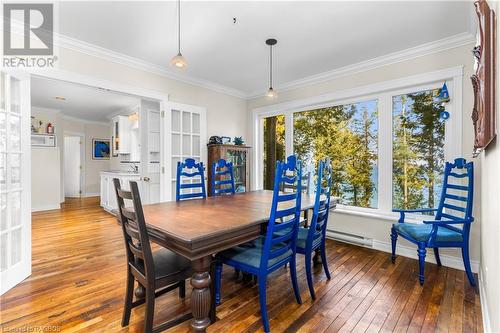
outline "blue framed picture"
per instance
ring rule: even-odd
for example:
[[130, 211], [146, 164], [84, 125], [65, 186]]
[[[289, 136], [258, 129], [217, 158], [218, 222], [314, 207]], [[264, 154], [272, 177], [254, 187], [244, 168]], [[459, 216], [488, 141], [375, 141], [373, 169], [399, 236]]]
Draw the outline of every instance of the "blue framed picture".
[[93, 139], [92, 142], [92, 159], [97, 160], [109, 160], [110, 158], [110, 140], [108, 139]]

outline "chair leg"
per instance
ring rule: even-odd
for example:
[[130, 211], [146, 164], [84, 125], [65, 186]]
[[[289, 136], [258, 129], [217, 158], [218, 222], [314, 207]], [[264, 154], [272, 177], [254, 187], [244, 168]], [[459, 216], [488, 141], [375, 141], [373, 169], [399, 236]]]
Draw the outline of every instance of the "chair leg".
[[391, 230], [391, 237], [392, 251], [392, 255], [391, 259], [393, 264], [395, 263], [396, 257], [396, 246], [398, 235], [394, 227]]
[[424, 283], [424, 271], [425, 263], [426, 251], [425, 244], [421, 243], [420, 242], [418, 250], [419, 264], [419, 280], [421, 285], [425, 284]]
[[306, 275], [308, 286], [312, 300], [314, 300], [316, 299], [313, 282], [312, 280], [312, 276], [311, 261], [312, 263], [311, 252], [310, 254], [308, 250], [305, 256], [305, 258]]
[[266, 332], [270, 332], [270, 326], [268, 317], [267, 313], [266, 296], [266, 276], [262, 275], [261, 274], [258, 278], [259, 296], [259, 300], [261, 313], [261, 317], [263, 322], [264, 330]]
[[221, 296], [221, 283], [222, 267], [222, 263], [217, 261], [216, 266], [215, 285], [215, 304], [218, 305], [220, 304]]
[[144, 332], [149, 333], [153, 331], [153, 320], [154, 316], [155, 298], [155, 293], [154, 286], [148, 286], [148, 288], [146, 288], [146, 299], [145, 303], [146, 303], [144, 322]]
[[323, 267], [328, 280], [332, 279], [331, 278], [331, 277], [328, 266], [326, 254], [326, 246], [327, 245], [323, 244], [320, 251], [322, 262]]
[[240, 270], [238, 269], [234, 269], [234, 272], [233, 277], [236, 281], [238, 279], [240, 274]]
[[302, 304], [300, 293], [300, 291], [297, 280], [296, 265], [296, 257], [293, 257], [291, 261], [290, 262], [290, 271], [292, 283], [293, 288], [297, 303], [300, 304]]
[[438, 266], [442, 266], [439, 254], [439, 248], [435, 247], [436, 248], [433, 248], [436, 261], [436, 262]]
[[127, 272], [127, 281], [126, 286], [125, 301], [121, 325], [123, 327], [127, 326], [129, 323], [131, 313], [133, 297], [134, 287], [134, 278], [130, 272]]
[[179, 282], [179, 297], [183, 299], [184, 297], [185, 299], [185, 280], [183, 280]]
[[467, 245], [463, 247], [462, 248], [462, 254], [464, 265], [467, 275], [469, 281], [471, 285], [475, 287], [476, 285], [476, 283], [473, 274], [471, 270], [468, 245]]

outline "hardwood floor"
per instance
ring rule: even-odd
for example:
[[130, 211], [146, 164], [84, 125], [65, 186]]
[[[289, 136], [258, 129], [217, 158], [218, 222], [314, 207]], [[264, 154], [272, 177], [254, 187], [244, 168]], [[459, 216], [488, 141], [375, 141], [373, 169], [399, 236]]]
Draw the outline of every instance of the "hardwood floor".
[[[295, 302], [288, 272], [284, 269], [274, 273], [268, 281], [268, 308], [272, 332], [386, 332], [390, 331], [427, 332], [483, 332], [479, 295], [467, 282], [464, 272], [431, 264], [426, 264], [426, 283], [423, 288], [418, 284], [417, 261], [399, 256], [395, 265], [391, 264], [389, 254], [329, 240], [327, 252], [332, 279], [328, 282], [322, 270], [316, 269], [315, 280], [317, 300], [312, 302], [307, 288], [302, 255], [299, 256], [298, 275], [303, 304], [299, 305]], [[133, 309], [130, 325], [123, 329], [120, 325], [124, 294], [126, 261], [121, 229], [114, 218], [99, 207], [97, 198], [68, 200], [61, 211], [33, 213], [33, 273], [28, 279], [2, 296], [0, 321], [2, 332], [142, 332], [144, 306]], [[247, 332], [262, 331], [256, 286], [232, 280], [232, 269], [224, 268], [221, 304], [217, 309], [218, 321], [209, 327], [210, 332]], [[156, 303], [155, 322], [160, 322], [189, 308], [190, 287], [185, 301], [181, 301], [174, 292], [161, 296]], [[190, 327], [187, 322], [169, 330], [169, 332], [188, 332]]]

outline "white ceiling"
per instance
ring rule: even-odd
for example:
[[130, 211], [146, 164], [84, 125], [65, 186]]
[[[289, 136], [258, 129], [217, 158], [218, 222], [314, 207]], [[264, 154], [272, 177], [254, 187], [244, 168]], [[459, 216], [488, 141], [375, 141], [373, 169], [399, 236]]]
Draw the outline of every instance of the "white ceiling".
[[[110, 116], [119, 111], [139, 104], [141, 100], [137, 97], [120, 94], [82, 85], [75, 84], [57, 80], [53, 80], [33, 77], [31, 81], [31, 105], [37, 107], [59, 110], [63, 115], [88, 121], [107, 122]], [[56, 100], [56, 96], [63, 97], [67, 100]]]
[[[308, 1], [252, 2], [233, 1], [229, 2], [188, 2], [182, 1], [182, 52], [188, 60], [188, 68], [180, 74], [191, 78], [208, 81], [238, 90], [247, 95], [266, 90], [268, 83], [268, 62], [269, 50], [264, 41], [271, 37], [279, 39], [275, 51], [275, 79], [277, 87], [286, 83], [455, 35], [472, 31], [473, 5], [470, 1], [356, 2], [312, 2]], [[169, 61], [177, 51], [177, 33], [176, 2], [63, 2], [59, 3], [59, 26], [61, 34], [145, 61], [179, 74], [178, 70], [170, 67]], [[237, 23], [233, 25], [233, 17], [237, 17]]]

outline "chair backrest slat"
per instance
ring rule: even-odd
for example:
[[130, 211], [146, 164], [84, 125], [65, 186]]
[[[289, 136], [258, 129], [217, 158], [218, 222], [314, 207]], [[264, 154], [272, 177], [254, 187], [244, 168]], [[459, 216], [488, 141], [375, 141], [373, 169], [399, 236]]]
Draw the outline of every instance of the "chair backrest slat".
[[[295, 156], [293, 155], [288, 157], [286, 162], [277, 161], [273, 193], [273, 198], [269, 222], [266, 234], [260, 265], [261, 270], [269, 269], [269, 260], [282, 256], [288, 252], [295, 253], [298, 228], [300, 219], [301, 199], [302, 172], [300, 163]], [[284, 189], [284, 183], [294, 185], [285, 193], [281, 194], [279, 190]], [[287, 256], [284, 257], [279, 260], [286, 260]], [[280, 265], [279, 261], [273, 265]]]
[[[187, 199], [200, 198], [206, 198], [204, 170], [203, 162], [197, 163], [193, 158], [188, 158], [183, 162], [178, 161], [177, 165], [176, 186], [176, 201]], [[198, 191], [194, 192], [191, 191], [198, 188]], [[186, 183], [183, 181], [189, 181]]]
[[318, 165], [316, 189], [315, 202], [311, 224], [308, 233], [306, 241], [306, 248], [310, 249], [316, 240], [322, 238], [322, 241], [325, 241], [329, 214], [332, 179], [332, 169], [330, 159], [328, 158], [319, 161]]
[[236, 188], [235, 189], [234, 168], [233, 163], [229, 162], [224, 159], [220, 159], [212, 164], [212, 172], [211, 177], [212, 181], [211, 188], [211, 195], [214, 196], [225, 194], [235, 194]]
[[436, 220], [446, 219], [454, 221], [463, 220], [467, 222], [463, 224], [462, 233], [468, 238], [470, 230], [470, 224], [473, 220], [472, 212], [473, 202], [473, 179], [474, 173], [473, 162], [467, 162], [462, 158], [458, 158], [452, 163], [446, 162], [444, 170], [444, 176], [442, 190], [438, 208], [436, 215]]
[[[125, 242], [128, 265], [134, 273], [142, 276], [135, 276], [142, 280], [147, 280], [152, 283], [155, 277], [154, 272], [154, 265], [149, 238], [144, 217], [138, 186], [136, 182], [130, 182], [130, 191], [126, 191], [122, 189], [119, 179], [114, 178], [113, 181], [117, 198], [119, 217]], [[133, 208], [125, 208], [125, 200], [131, 200], [133, 203]]]

